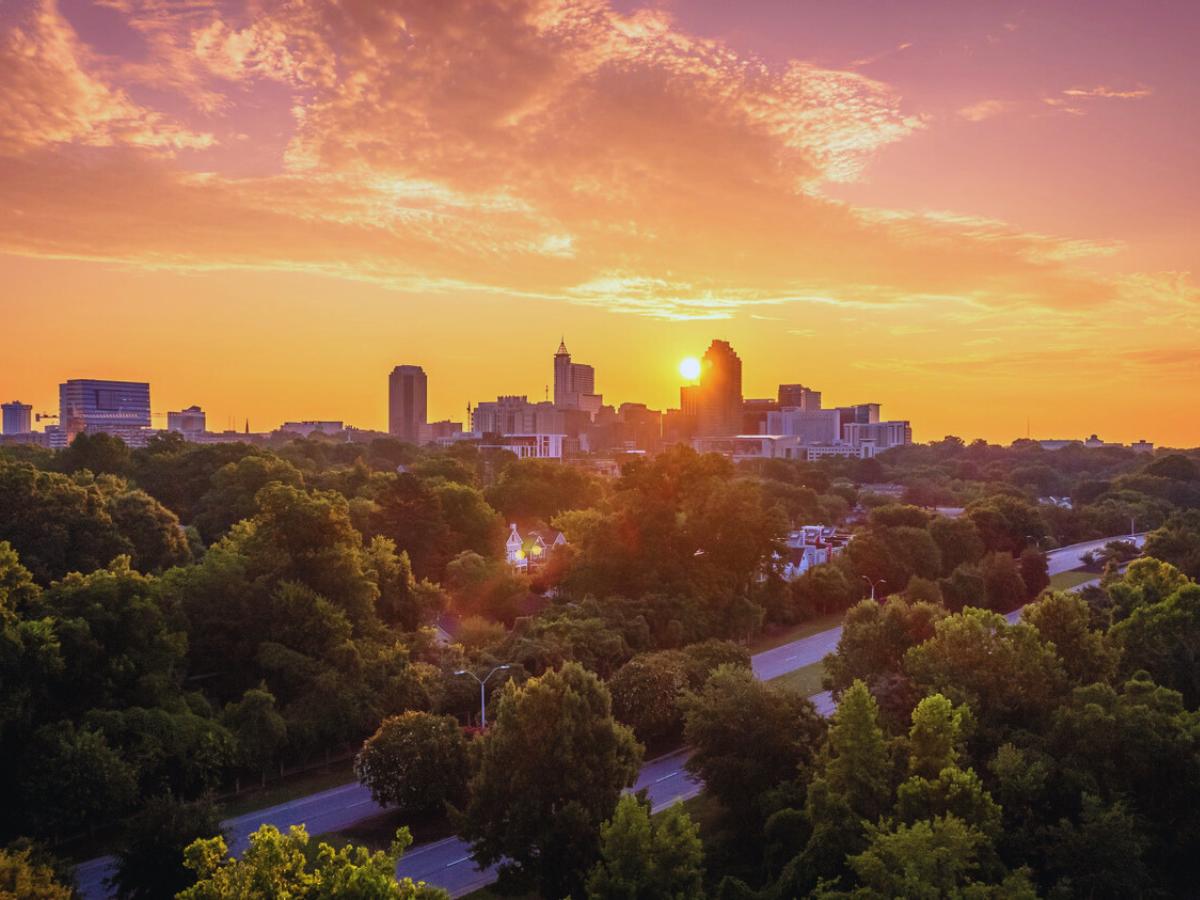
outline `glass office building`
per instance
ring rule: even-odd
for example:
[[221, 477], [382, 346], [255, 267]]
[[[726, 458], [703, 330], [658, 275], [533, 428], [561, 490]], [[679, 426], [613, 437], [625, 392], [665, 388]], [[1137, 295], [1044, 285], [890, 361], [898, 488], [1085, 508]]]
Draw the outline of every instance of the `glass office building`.
[[82, 431], [107, 433], [122, 437], [128, 443], [136, 444], [144, 437], [143, 430], [149, 428], [151, 423], [150, 388], [149, 383], [84, 379], [72, 379], [60, 385], [60, 427], [72, 437]]

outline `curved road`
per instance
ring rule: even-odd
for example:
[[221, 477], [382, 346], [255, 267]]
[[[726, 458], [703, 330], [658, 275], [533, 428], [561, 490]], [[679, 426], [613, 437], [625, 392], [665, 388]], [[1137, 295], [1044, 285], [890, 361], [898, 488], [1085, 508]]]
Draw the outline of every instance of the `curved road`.
[[[283, 830], [294, 824], [304, 824], [311, 836], [341, 830], [384, 812], [361, 784], [351, 783], [222, 822], [232, 851], [239, 853], [247, 847], [249, 835], [263, 824], [271, 824]], [[455, 836], [409, 849], [397, 866], [397, 874], [444, 887], [456, 898], [495, 881], [494, 869], [477, 870], [470, 858], [468, 845]], [[839, 626], [752, 656], [753, 673], [761, 680], [769, 680], [817, 662], [835, 650], [843, 629]], [[682, 768], [688, 754], [686, 748], [644, 763], [634, 790], [646, 787], [655, 811], [698, 794], [702, 786]], [[78, 865], [75, 870], [77, 885], [85, 900], [107, 900], [111, 895], [102, 882], [112, 873], [114, 858], [107, 855]], [[1102, 549], [1106, 543], [1131, 537], [1120, 536], [1075, 544], [1047, 553], [1050, 575], [1081, 567], [1084, 554]], [[835, 707], [828, 691], [810, 697], [821, 714], [830, 715]], [[1144, 543], [1145, 532], [1131, 538], [1139, 547]], [[1006, 617], [1013, 623], [1020, 617], [1019, 609]]]

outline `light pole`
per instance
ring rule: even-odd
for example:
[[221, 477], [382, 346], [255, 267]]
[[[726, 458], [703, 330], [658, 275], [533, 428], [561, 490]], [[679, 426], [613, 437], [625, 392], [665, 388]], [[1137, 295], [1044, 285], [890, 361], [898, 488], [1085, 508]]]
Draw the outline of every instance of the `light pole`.
[[469, 675], [479, 683], [480, 689], [481, 721], [481, 728], [486, 729], [486, 695], [485, 688], [486, 684], [497, 671], [506, 670], [510, 669], [512, 665], [506, 664], [497, 666], [491, 670], [485, 678], [481, 679], [470, 670], [460, 670], [453, 673], [457, 676]]
[[868, 583], [871, 589], [870, 598], [872, 601], [876, 601], [876, 589], [877, 585], [887, 584], [885, 579], [873, 580], [867, 576], [863, 575], [862, 579]]

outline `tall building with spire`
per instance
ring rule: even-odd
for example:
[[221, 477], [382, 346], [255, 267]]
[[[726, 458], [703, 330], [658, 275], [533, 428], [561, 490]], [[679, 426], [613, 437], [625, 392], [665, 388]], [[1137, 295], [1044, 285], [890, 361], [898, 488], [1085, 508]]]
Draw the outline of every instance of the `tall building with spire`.
[[554, 406], [561, 409], [583, 409], [594, 415], [602, 406], [602, 397], [595, 392], [595, 372], [593, 366], [574, 363], [563, 339], [554, 356]]
[[389, 377], [389, 434], [403, 441], [417, 443], [422, 441], [427, 424], [427, 378], [421, 366], [401, 365], [395, 367]]
[[697, 429], [698, 435], [706, 437], [735, 435], [741, 433], [743, 413], [742, 378], [742, 364], [740, 358], [727, 341], [713, 340], [701, 361], [701, 370], [699, 387], [695, 394]]

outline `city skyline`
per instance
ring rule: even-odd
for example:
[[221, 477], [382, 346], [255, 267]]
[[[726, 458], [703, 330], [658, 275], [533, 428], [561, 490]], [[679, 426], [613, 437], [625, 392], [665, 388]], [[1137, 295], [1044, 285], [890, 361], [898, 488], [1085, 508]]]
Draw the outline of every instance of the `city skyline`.
[[[677, 364], [720, 334], [748, 360], [745, 396], [769, 396], [774, 385], [798, 379], [822, 384], [835, 404], [869, 396], [913, 419], [921, 441], [951, 433], [995, 440], [1092, 434], [1178, 446], [1200, 444], [1200, 421], [1177, 415], [1200, 391], [1194, 155], [1200, 87], [1187, 64], [1200, 8], [1177, 0], [1146, 10], [1130, 4], [915, 3], [884, 10], [865, 2], [638, 3], [627, 0], [505, 0], [459, 8], [452, 2], [159, 5], [148, 1], [20, 0], [0, 9], [0, 270], [6, 351], [0, 391], [47, 411], [59, 380], [85, 374], [155, 383], [158, 413], [200, 402], [216, 427], [333, 416], [383, 430], [387, 406], [369, 385], [377, 372], [419, 355], [430, 375], [429, 418], [459, 418], [476, 385], [534, 396], [548, 384], [540, 349], [565, 333], [603, 377], [605, 401], [639, 400], [665, 410], [678, 392]], [[355, 89], [346, 72], [378, 86], [370, 95]]]

